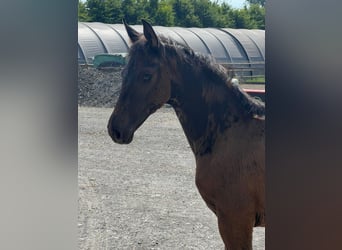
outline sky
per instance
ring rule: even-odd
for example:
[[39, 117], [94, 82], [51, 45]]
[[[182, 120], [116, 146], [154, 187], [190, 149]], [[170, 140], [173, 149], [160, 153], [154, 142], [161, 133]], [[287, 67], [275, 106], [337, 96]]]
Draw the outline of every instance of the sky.
[[226, 2], [227, 3], [234, 8], [242, 8], [244, 6], [245, 2], [245, 0], [222, 0], [222, 2]]

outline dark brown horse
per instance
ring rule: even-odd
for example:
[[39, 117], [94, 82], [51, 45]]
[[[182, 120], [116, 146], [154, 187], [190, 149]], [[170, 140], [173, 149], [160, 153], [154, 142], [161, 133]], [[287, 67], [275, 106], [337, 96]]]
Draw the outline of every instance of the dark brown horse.
[[239, 250], [244, 249], [252, 249], [252, 232], [254, 226], [265, 226], [265, 152], [264, 125], [265, 105], [244, 92], [237, 84], [233, 84], [225, 69], [213, 63], [210, 59], [196, 54], [187, 46], [179, 44], [171, 39], [157, 36], [150, 24], [143, 20], [143, 34], [139, 33], [124, 22], [127, 32], [132, 43], [129, 53], [128, 63], [122, 72], [123, 76], [122, 90], [114, 111], [110, 118], [108, 125], [108, 133], [116, 143], [127, 144], [132, 141], [134, 133], [143, 122], [154, 112], [166, 103], [170, 104], [175, 110], [196, 159], [196, 184], [201, 195], [210, 209], [215, 213], [218, 219], [218, 225], [221, 236], [227, 249]]

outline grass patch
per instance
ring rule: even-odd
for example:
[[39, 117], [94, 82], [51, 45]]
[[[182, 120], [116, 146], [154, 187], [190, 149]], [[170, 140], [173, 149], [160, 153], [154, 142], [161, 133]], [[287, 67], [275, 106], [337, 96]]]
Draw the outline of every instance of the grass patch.
[[263, 76], [259, 76], [261, 77], [246, 77], [242, 78], [242, 81], [245, 83], [265, 83], [265, 77]]

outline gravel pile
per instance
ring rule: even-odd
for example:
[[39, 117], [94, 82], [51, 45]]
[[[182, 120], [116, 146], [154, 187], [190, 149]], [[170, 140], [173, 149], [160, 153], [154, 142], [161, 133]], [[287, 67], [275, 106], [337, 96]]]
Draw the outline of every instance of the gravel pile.
[[114, 107], [119, 95], [119, 93], [121, 86], [121, 73], [122, 67], [115, 68], [97, 69], [93, 67], [89, 66], [84, 66], [80, 65], [78, 69], [78, 106], [99, 107]]

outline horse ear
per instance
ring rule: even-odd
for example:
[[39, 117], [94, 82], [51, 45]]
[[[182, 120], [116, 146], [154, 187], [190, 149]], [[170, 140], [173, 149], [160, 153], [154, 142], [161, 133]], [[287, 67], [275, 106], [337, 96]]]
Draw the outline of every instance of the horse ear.
[[150, 43], [151, 47], [158, 48], [160, 46], [160, 42], [158, 37], [152, 27], [148, 22], [143, 19], [142, 21], [143, 25], [144, 37], [145, 35], [146, 40]]
[[132, 43], [136, 42], [138, 39], [139, 41], [139, 39], [142, 34], [141, 34], [135, 30], [130, 26], [127, 23], [125, 19], [123, 19], [123, 24], [124, 24], [129, 37]]

